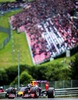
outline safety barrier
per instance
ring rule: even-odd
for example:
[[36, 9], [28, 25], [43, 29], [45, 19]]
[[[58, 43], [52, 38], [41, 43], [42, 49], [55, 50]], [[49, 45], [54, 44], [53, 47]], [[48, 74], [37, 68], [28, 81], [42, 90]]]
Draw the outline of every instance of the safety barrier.
[[74, 87], [76, 88], [65, 88], [59, 89], [55, 89], [55, 97], [68, 96], [73, 96], [71, 97], [76, 96], [78, 96], [78, 87]]
[[6, 92], [0, 92], [0, 98], [5, 98]]

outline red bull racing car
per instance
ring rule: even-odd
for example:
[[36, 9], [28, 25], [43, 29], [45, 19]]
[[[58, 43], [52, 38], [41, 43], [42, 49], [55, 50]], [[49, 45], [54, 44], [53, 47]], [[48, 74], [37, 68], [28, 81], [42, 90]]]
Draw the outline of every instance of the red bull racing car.
[[[28, 85], [24, 91], [22, 95], [22, 98], [36, 98], [45, 96], [49, 98], [54, 98], [55, 94], [54, 88], [50, 87], [49, 88], [49, 83], [46, 81], [31, 81], [30, 85], [29, 83]], [[41, 84], [42, 86], [43, 84], [44, 88], [42, 88]]]
[[6, 89], [6, 92], [5, 97], [7, 98], [14, 99], [16, 96], [16, 89], [12, 87], [8, 87], [10, 88]]

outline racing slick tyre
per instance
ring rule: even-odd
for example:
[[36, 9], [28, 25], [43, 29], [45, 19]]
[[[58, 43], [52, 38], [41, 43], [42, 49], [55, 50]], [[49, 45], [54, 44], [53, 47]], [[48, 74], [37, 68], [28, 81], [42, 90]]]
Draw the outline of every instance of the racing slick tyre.
[[49, 88], [47, 92], [48, 99], [49, 98], [54, 98], [55, 94], [54, 88]]
[[31, 89], [31, 93], [35, 94], [34, 98], [38, 98], [39, 96], [39, 88], [37, 87], [32, 87]]
[[13, 99], [17, 96], [14, 94], [9, 94], [8, 97], [8, 99]]

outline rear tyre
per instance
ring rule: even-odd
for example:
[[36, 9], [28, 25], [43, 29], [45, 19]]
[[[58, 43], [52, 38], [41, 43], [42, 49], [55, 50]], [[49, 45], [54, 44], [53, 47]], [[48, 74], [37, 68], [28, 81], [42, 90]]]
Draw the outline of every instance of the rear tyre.
[[55, 94], [54, 88], [49, 88], [47, 92], [48, 99], [49, 98], [54, 98]]

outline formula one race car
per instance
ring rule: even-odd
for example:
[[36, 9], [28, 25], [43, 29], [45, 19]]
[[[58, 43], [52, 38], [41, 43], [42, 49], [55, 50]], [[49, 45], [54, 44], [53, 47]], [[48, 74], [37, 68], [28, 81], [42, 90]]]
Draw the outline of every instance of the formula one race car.
[[12, 98], [12, 99], [16, 97], [16, 89], [12, 87], [8, 87], [10, 88], [6, 89], [6, 93], [5, 97], [8, 98]]
[[1, 85], [0, 89], [0, 93], [3, 93], [4, 91], [3, 87]]
[[32, 86], [34, 87], [27, 87], [23, 94], [22, 98], [38, 98], [40, 95], [40, 91], [42, 90], [38, 87]]
[[[49, 87], [49, 83], [46, 81], [33, 81], [29, 84], [28, 85], [24, 92], [23, 93], [22, 98], [36, 98], [46, 96], [49, 98], [54, 98], [55, 94], [54, 88], [53, 87]], [[39, 85], [44, 85], [45, 88], [43, 88]]]
[[24, 93], [28, 88], [25, 86], [19, 88], [17, 93], [17, 97], [22, 97]]

